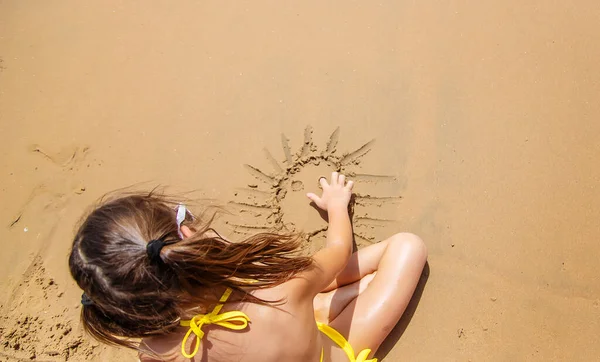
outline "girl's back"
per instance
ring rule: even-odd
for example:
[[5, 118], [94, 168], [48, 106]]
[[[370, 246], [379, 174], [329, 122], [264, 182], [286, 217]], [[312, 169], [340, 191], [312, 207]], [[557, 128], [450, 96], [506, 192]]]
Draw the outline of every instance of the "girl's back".
[[[199, 352], [195, 357], [196, 361], [220, 362], [239, 361], [288, 361], [293, 362], [318, 361], [323, 344], [320, 334], [316, 326], [312, 298], [302, 298], [300, 294], [303, 282], [296, 278], [281, 285], [267, 289], [252, 291], [253, 295], [264, 300], [286, 300], [283, 304], [276, 307], [266, 306], [253, 303], [234, 303], [225, 305], [221, 312], [242, 311], [250, 318], [249, 327], [242, 332], [237, 332], [218, 326], [205, 325], [202, 329], [205, 333]], [[170, 335], [144, 339], [145, 346], [163, 356], [169, 356], [169, 361], [189, 361], [181, 354], [181, 344], [187, 329], [183, 327]], [[141, 355], [141, 362], [159, 360], [147, 355]], [[194, 338], [190, 338], [186, 347], [188, 352], [193, 349]]]

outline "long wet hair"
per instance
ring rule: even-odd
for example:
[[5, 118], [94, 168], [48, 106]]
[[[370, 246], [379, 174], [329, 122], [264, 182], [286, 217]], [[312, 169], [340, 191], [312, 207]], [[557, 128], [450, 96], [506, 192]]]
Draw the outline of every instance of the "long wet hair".
[[[195, 231], [192, 237], [181, 239], [176, 219], [176, 202], [166, 196], [151, 192], [144, 194], [129, 194], [104, 200], [85, 218], [75, 236], [69, 260], [71, 274], [86, 296], [82, 303], [81, 319], [85, 330], [99, 341], [139, 350], [136, 339], [170, 333], [178, 326], [181, 319], [199, 313], [205, 313], [208, 306], [217, 303], [226, 286], [233, 289], [232, 302], [241, 301], [265, 304], [275, 304], [282, 301], [264, 301], [249, 294], [250, 289], [271, 287], [285, 282], [300, 272], [313, 266], [312, 258], [297, 254], [301, 243], [299, 236], [261, 233], [240, 242], [229, 242], [210, 227], [214, 215], [206, 220], [195, 219], [188, 213], [183, 223]], [[160, 253], [160, 260], [151, 261], [146, 250], [147, 243], [154, 239], [162, 240], [165, 244]]]

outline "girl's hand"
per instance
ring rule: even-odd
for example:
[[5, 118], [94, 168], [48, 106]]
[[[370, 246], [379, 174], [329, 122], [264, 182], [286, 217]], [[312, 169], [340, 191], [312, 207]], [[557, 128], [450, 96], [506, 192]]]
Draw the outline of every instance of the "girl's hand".
[[313, 193], [308, 193], [307, 197], [311, 200], [321, 209], [329, 212], [331, 210], [337, 208], [347, 209], [352, 193], [353, 181], [346, 182], [345, 176], [336, 172], [332, 172], [330, 184], [328, 183], [325, 177], [321, 177], [319, 181], [323, 190], [321, 197], [319, 197]]

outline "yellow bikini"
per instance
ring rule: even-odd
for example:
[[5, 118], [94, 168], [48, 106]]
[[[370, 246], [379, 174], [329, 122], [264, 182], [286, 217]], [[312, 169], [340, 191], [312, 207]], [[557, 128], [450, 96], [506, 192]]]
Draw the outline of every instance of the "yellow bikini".
[[[201, 329], [204, 324], [216, 324], [229, 329], [236, 330], [242, 330], [246, 328], [250, 319], [246, 314], [240, 311], [232, 311], [219, 314], [224, 304], [227, 300], [232, 292], [232, 290], [228, 287], [211, 313], [207, 314], [199, 314], [195, 316], [190, 320], [184, 320], [180, 321], [180, 326], [189, 326], [190, 328], [184, 337], [182, 342], [181, 349], [182, 354], [187, 358], [191, 358], [195, 356], [199, 349], [200, 341], [203, 337], [204, 333]], [[192, 332], [197, 336], [197, 338], [193, 352], [189, 355], [185, 350], [185, 345]]]
[[[197, 353], [199, 349], [200, 341], [203, 337], [204, 333], [201, 329], [204, 324], [215, 324], [233, 330], [242, 330], [246, 328], [250, 319], [246, 314], [240, 311], [232, 311], [219, 314], [224, 304], [232, 293], [232, 289], [228, 288], [227, 289], [211, 313], [207, 314], [199, 314], [195, 316], [190, 320], [183, 320], [179, 322], [181, 326], [190, 327], [182, 341], [181, 350], [184, 357], [189, 358], [193, 358]], [[317, 322], [317, 326], [320, 331], [335, 342], [339, 346], [344, 350], [351, 362], [377, 362], [377, 359], [366, 359], [372, 350], [368, 349], [362, 351], [355, 357], [353, 349], [347, 340], [338, 332], [330, 326]], [[185, 347], [188, 339], [193, 332], [197, 337], [192, 353], [187, 353]], [[323, 349], [320, 360], [323, 361]]]
[[[325, 324], [317, 322], [317, 326], [319, 330], [337, 344], [341, 348], [343, 349], [351, 362], [377, 362], [376, 358], [371, 359], [367, 359], [369, 354], [371, 353], [371, 349], [364, 349], [355, 357], [354, 351], [352, 347], [348, 341], [337, 331], [333, 328]], [[323, 349], [321, 355], [321, 362], [323, 361]]]

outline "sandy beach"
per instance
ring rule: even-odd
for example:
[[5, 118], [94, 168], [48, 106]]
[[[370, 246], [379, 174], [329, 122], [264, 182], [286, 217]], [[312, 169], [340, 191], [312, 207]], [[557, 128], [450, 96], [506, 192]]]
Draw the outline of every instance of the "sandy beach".
[[79, 322], [81, 291], [69, 275], [67, 258], [78, 221], [95, 201], [108, 192], [123, 188], [151, 189], [159, 185], [202, 201], [196, 207], [220, 206], [229, 211], [217, 220], [217, 228], [232, 240], [273, 228], [306, 232], [306, 247], [311, 252], [322, 246], [326, 224], [309, 205], [304, 193], [317, 190], [317, 178], [338, 168], [356, 181], [353, 220], [358, 248], [403, 230], [421, 235], [430, 250], [428, 263], [409, 309], [377, 354], [384, 361], [600, 361], [600, 275], [597, 268], [600, 249], [600, 8], [596, 1], [385, 1], [381, 2], [179, 1], [24, 1], [0, 0], [0, 222], [0, 361], [137, 361], [134, 352], [100, 345], [84, 334]]

